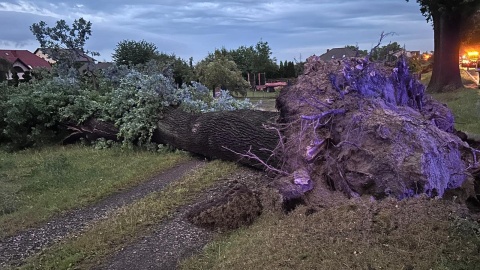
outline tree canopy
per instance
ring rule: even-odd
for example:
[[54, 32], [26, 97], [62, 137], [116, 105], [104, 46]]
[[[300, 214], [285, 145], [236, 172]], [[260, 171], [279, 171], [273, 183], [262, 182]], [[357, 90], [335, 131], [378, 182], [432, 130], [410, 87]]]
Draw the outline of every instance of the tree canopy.
[[464, 28], [462, 32], [462, 45], [465, 46], [478, 46], [480, 43], [480, 10], [479, 10], [473, 14], [470, 18], [464, 26]]
[[381, 47], [374, 48], [371, 53], [371, 58], [374, 60], [389, 61], [393, 61], [393, 53], [397, 52], [397, 51], [401, 50], [401, 46], [397, 42], [393, 42]]
[[219, 52], [214, 55], [213, 61], [208, 60], [206, 59], [197, 64], [196, 68], [197, 70], [197, 75], [201, 83], [213, 90], [218, 87], [224, 90], [228, 90], [237, 94], [245, 95], [250, 86], [246, 80], [243, 77], [235, 62]]
[[144, 64], [153, 59], [157, 54], [157, 48], [155, 44], [148, 42], [144, 40], [138, 41], [128, 40], [124, 40], [119, 42], [116, 46], [112, 55], [112, 59], [118, 64], [123, 65], [131, 65]]
[[49, 56], [61, 64], [66, 64], [68, 68], [73, 66], [79, 56], [84, 56], [85, 53], [89, 53], [93, 55], [99, 55], [98, 53], [85, 50], [85, 46], [86, 42], [90, 37], [92, 33], [91, 26], [92, 28], [92, 23], [82, 18], [79, 18], [73, 22], [72, 26], [68, 25], [65, 20], [59, 20], [54, 27], [49, 27], [43, 20], [38, 23], [35, 23], [29, 28], [34, 35], [42, 48], [49, 48]]

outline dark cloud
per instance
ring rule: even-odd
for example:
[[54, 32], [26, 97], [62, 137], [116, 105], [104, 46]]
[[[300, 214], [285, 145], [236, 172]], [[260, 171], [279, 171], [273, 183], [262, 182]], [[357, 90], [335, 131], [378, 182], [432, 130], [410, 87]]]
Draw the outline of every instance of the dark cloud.
[[382, 31], [398, 33], [387, 41], [396, 41], [413, 50], [431, 50], [433, 46], [433, 30], [420, 13], [418, 5], [414, 2], [383, 0], [327, 0], [323, 1], [295, 0], [285, 1], [281, 0], [261, 1], [246, 0], [228, 1], [144, 0], [132, 1], [121, 0], [117, 1], [87, 0], [75, 2], [45, 1], [40, 0], [6, 1], [0, 0], [0, 24], [14, 27], [1, 27], [0, 32], [0, 39], [8, 44], [21, 44], [17, 47], [35, 46], [28, 28], [32, 23], [42, 20], [52, 24], [57, 20], [64, 19], [70, 22], [82, 16], [93, 23], [93, 35], [87, 44], [89, 49], [102, 52], [105, 59], [109, 59], [112, 51], [120, 40], [139, 40], [143, 39], [156, 44], [159, 50], [186, 58], [193, 56], [195, 60], [199, 60], [215, 49], [224, 46], [228, 49], [244, 45], [255, 45], [260, 39], [269, 42], [275, 56], [280, 60], [299, 58], [300, 54], [304, 57], [314, 54], [321, 54], [328, 48], [358, 43], [362, 49], [370, 49], [377, 41]]

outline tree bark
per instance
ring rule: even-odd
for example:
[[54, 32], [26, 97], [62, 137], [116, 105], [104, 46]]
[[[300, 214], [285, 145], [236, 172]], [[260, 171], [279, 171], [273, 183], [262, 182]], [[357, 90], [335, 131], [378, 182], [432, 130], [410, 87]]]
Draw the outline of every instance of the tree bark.
[[[151, 141], [160, 144], [164, 144], [212, 159], [219, 159], [237, 161], [243, 164], [259, 168], [264, 168], [266, 164], [275, 167], [278, 161], [271, 155], [279, 141], [278, 133], [272, 129], [267, 129], [266, 126], [276, 121], [279, 113], [251, 110], [241, 110], [203, 113], [199, 114], [188, 113], [179, 109], [168, 109], [159, 121], [152, 137]], [[83, 138], [91, 141], [101, 138], [117, 141], [118, 130], [113, 123], [101, 121], [92, 118], [79, 125], [70, 124], [66, 126], [72, 133], [64, 139], [63, 144], [73, 143]], [[259, 158], [249, 158], [243, 155]]]
[[[176, 109], [167, 112], [159, 122], [152, 138], [153, 142], [170, 145], [180, 149], [184, 150], [210, 158], [217, 158], [225, 160], [238, 161], [244, 164], [256, 167], [262, 167], [259, 160], [266, 162], [271, 165], [275, 166], [277, 161], [271, 155], [273, 150], [278, 144], [279, 138], [275, 130], [267, 129], [263, 126], [275, 121], [278, 116], [275, 112], [244, 110], [216, 112], [197, 114], [193, 114]], [[243, 157], [238, 154], [245, 154], [249, 151], [260, 159], [258, 160]]]
[[431, 92], [439, 92], [457, 89], [463, 87], [460, 74], [459, 63], [459, 52], [461, 41], [461, 23], [462, 19], [460, 13], [452, 13], [432, 12], [432, 15], [434, 27], [434, 61], [432, 75], [428, 88]]

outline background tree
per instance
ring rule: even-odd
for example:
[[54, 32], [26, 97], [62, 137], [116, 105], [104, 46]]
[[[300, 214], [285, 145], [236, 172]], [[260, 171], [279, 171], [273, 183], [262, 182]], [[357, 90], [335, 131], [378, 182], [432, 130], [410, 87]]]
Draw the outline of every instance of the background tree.
[[35, 36], [40, 45], [40, 47], [49, 49], [49, 56], [53, 59], [57, 61], [57, 65], [60, 65], [59, 70], [63, 70], [68, 72], [68, 68], [75, 67], [78, 57], [84, 57], [85, 54], [100, 55], [96, 52], [91, 52], [84, 49], [85, 45], [91, 34], [92, 23], [82, 18], [74, 21], [72, 26], [67, 25], [66, 20], [59, 20], [54, 27], [48, 27], [44, 21], [41, 21], [30, 26], [30, 30]]
[[445, 91], [458, 88], [463, 87], [461, 79], [458, 60], [461, 41], [461, 33], [469, 19], [477, 12], [480, 7], [480, 1], [476, 0], [460, 0], [456, 1], [442, 0], [417, 0], [420, 6], [420, 10], [427, 20], [433, 22], [434, 34], [434, 56], [435, 60], [433, 67], [432, 76], [428, 86], [428, 90], [436, 92]]
[[15, 70], [12, 70], [12, 85], [16, 87], [19, 85], [19, 81], [20, 81], [18, 74]]
[[377, 47], [372, 50], [371, 55], [372, 60], [381, 61], [393, 61], [395, 60], [393, 54], [394, 53], [402, 49], [402, 47], [397, 42], [393, 42], [381, 47]]
[[246, 78], [248, 73], [252, 73], [257, 71], [255, 67], [254, 66], [254, 60], [256, 52], [253, 46], [245, 47], [247, 46], [240, 46], [240, 47], [236, 49], [229, 52], [230, 55], [232, 60], [236, 63], [237, 67], [242, 73], [242, 74]]
[[368, 51], [366, 50], [360, 50], [359, 46], [357, 45], [346, 45], [345, 48], [347, 48], [351, 49], [355, 51], [357, 51], [358, 57], [366, 56], [368, 53]]
[[253, 72], [262, 72], [266, 73], [266, 78], [270, 78], [274, 77], [277, 72], [278, 68], [276, 63], [276, 59], [271, 57], [272, 52], [268, 42], [260, 41], [255, 45], [255, 53], [253, 61], [253, 68], [254, 68]]
[[245, 80], [240, 71], [237, 67], [236, 63], [220, 53], [216, 53], [213, 61], [204, 60], [197, 64], [196, 71], [200, 82], [215, 92], [215, 88], [220, 87], [221, 89], [228, 90], [231, 92], [239, 94], [244, 96], [250, 87], [249, 83]]
[[[188, 63], [180, 57], [176, 57], [174, 54], [158, 53], [153, 56], [152, 60], [159, 66], [158, 69], [161, 70], [169, 69], [174, 80], [174, 83], [179, 87], [185, 83], [189, 84], [195, 80], [195, 76], [194, 72], [193, 63]], [[192, 57], [190, 60], [193, 62]]]
[[296, 77], [295, 63], [294, 65], [293, 61], [286, 61], [284, 65], [284, 74], [285, 78], [292, 78]]
[[157, 56], [157, 48], [154, 43], [150, 43], [144, 40], [138, 41], [128, 40], [124, 40], [119, 42], [116, 46], [112, 55], [112, 59], [119, 65], [133, 65], [144, 64], [153, 59]]
[[28, 82], [32, 79], [31, 72], [29, 71], [25, 71], [23, 75], [23, 80], [21, 81], [25, 82]]
[[6, 59], [0, 58], [0, 83], [7, 80], [10, 69], [11, 71], [12, 65], [9, 61], [6, 60]]
[[464, 28], [462, 32], [462, 45], [465, 46], [478, 46], [479, 43], [480, 45], [480, 10], [476, 11], [474, 15], [470, 17], [468, 21], [464, 24]]
[[284, 63], [281, 61], [280, 60], [279, 66], [278, 73], [277, 77], [280, 78], [284, 78], [285, 76], [285, 70]]

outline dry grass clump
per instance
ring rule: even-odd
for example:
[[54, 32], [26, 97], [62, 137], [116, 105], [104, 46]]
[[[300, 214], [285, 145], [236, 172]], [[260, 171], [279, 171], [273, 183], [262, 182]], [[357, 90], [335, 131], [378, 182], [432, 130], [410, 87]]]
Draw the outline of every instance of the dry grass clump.
[[406, 269], [477, 269], [480, 264], [480, 228], [479, 224], [466, 218], [467, 210], [461, 205], [448, 201], [420, 197], [401, 201], [390, 199], [375, 201], [366, 198], [347, 200], [340, 198], [332, 206], [314, 210], [301, 206], [288, 215], [280, 217], [276, 214], [265, 214], [249, 228], [242, 229], [220, 239], [206, 247], [205, 252], [183, 263], [183, 269]]

